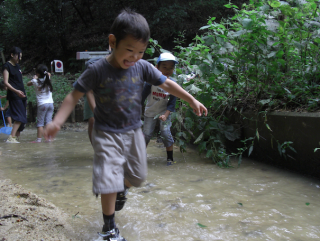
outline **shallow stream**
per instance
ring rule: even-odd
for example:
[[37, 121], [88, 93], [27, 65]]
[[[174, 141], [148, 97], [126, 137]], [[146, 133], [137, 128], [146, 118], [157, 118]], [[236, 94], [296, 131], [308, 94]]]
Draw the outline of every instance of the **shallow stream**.
[[[122, 235], [129, 241], [161, 241], [165, 240], [176, 241], [253, 240], [286, 240], [303, 241], [320, 239], [320, 180], [313, 179], [279, 169], [245, 158], [239, 168], [222, 169], [212, 164], [192, 150], [182, 155], [178, 149], [174, 149], [174, 158], [177, 163], [172, 166], [166, 167], [166, 153], [163, 145], [152, 141], [147, 149], [149, 170], [147, 181], [139, 188], [131, 188], [126, 205], [122, 211], [116, 213], [116, 221]], [[53, 143], [28, 143], [36, 138], [36, 129], [27, 129], [21, 134], [21, 144], [8, 144], [3, 141], [8, 137], [0, 133], [0, 165], [1, 175], [46, 199], [70, 214], [70, 221], [83, 240], [100, 240], [96, 233], [102, 228], [102, 219], [100, 199], [96, 199], [91, 190], [92, 183], [91, 179], [93, 151], [86, 132], [61, 131]]]

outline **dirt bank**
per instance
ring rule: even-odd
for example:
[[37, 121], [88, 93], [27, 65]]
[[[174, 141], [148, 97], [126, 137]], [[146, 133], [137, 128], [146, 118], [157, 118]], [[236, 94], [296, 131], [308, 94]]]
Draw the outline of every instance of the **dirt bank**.
[[19, 185], [11, 183], [11, 180], [5, 179], [0, 180], [0, 241], [27, 240], [64, 240], [79, 240], [69, 223], [72, 217], [61, 210], [51, 203], [39, 197], [35, 194], [26, 190]]
[[[0, 169], [0, 241], [32, 240], [45, 241], [50, 240], [54, 241], [77, 240], [82, 240], [74, 231], [70, 224], [73, 218], [73, 216], [64, 212], [53, 204], [31, 192], [25, 189], [21, 186], [13, 183], [8, 179], [4, 179], [4, 176]], [[69, 130], [77, 132], [82, 131], [87, 131], [87, 122], [80, 122], [78, 123], [67, 123], [62, 126], [61, 130]], [[33, 126], [31, 122], [29, 126]]]

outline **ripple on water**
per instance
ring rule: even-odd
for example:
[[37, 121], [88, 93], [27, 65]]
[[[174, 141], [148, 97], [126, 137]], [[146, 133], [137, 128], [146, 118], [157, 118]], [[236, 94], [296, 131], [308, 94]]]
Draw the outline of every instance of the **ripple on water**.
[[[128, 195], [128, 200], [123, 210], [116, 213], [116, 222], [121, 231], [122, 235], [130, 241], [162, 241], [164, 236], [167, 240], [181, 241], [212, 240], [307, 240], [320, 239], [320, 196], [319, 192], [320, 181], [309, 179], [244, 158], [241, 167], [228, 170], [219, 168], [209, 163], [195, 151], [189, 150], [183, 157], [175, 148], [174, 155], [177, 164], [167, 167], [165, 162], [166, 156], [165, 148], [159, 148], [160, 144], [151, 142], [148, 147], [148, 161], [149, 167], [147, 180], [140, 188], [131, 188]], [[23, 142], [18, 145], [1, 144], [0, 168], [1, 172], [16, 183], [23, 185], [28, 185], [28, 189], [45, 198], [72, 215], [79, 212], [78, 218], [70, 220], [82, 235], [83, 240], [99, 240], [96, 233], [102, 226], [102, 218], [100, 200], [95, 198], [92, 194], [92, 185], [91, 180], [93, 151], [86, 132], [64, 132], [59, 134], [53, 143], [37, 145], [24, 142], [35, 140], [36, 130], [32, 129], [23, 133]]]

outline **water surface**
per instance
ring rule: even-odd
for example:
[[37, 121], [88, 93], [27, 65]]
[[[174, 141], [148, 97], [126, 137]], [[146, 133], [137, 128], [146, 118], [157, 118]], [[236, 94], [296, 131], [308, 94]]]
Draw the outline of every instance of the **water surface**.
[[[166, 152], [162, 145], [153, 140], [147, 148], [149, 168], [146, 182], [140, 187], [131, 189], [124, 209], [116, 214], [116, 221], [122, 235], [129, 241], [161, 241], [165, 240], [176, 241], [241, 240], [320, 240], [320, 200], [319, 195], [320, 181], [272, 167], [245, 158], [239, 168], [221, 169], [190, 149], [183, 156], [178, 149], [174, 149], [174, 159], [178, 162], [171, 167], [166, 167]], [[93, 151], [86, 132], [61, 131], [53, 143], [42, 143], [38, 144], [28, 143], [36, 138], [36, 129], [26, 129], [22, 134], [20, 144], [8, 144], [3, 142], [8, 136], [0, 134], [1, 145], [0, 168], [2, 175], [7, 178], [53, 203], [70, 214], [70, 222], [80, 235], [78, 240], [100, 240], [97, 234], [103, 225], [100, 200], [93, 197], [91, 189], [92, 161]]]

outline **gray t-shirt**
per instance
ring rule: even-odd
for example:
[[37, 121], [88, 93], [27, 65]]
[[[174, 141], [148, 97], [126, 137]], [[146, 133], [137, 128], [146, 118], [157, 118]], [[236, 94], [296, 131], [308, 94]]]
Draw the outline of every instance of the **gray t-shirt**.
[[92, 64], [85, 70], [74, 85], [76, 89], [82, 92], [86, 92], [92, 89], [94, 94], [96, 103], [96, 107], [94, 111], [95, 123], [95, 128], [99, 130], [117, 133], [122, 133], [141, 127], [141, 99], [144, 80], [153, 85], [160, 85], [165, 82], [166, 78], [160, 71], [155, 68], [148, 62], [141, 59], [132, 66], [127, 69], [118, 69], [111, 66], [105, 58], [104, 58]]

